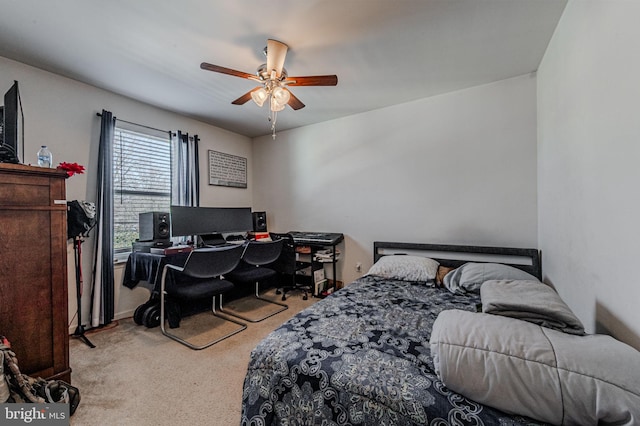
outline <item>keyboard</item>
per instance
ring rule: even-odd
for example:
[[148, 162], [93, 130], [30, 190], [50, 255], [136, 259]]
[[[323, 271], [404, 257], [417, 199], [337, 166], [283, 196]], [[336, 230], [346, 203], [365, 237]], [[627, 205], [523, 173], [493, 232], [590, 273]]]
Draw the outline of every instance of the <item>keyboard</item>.
[[287, 233], [291, 234], [294, 240], [295, 244], [304, 245], [304, 244], [315, 245], [335, 245], [342, 241], [344, 237], [342, 233], [307, 232], [294, 231], [290, 231]]

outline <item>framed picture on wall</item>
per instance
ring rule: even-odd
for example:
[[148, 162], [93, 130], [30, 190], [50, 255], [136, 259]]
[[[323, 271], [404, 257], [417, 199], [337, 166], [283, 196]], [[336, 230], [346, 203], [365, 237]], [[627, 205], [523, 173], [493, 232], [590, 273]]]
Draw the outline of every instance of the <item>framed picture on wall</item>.
[[243, 157], [211, 150], [208, 150], [209, 177], [209, 185], [223, 186], [241, 188], [247, 188], [247, 159]]

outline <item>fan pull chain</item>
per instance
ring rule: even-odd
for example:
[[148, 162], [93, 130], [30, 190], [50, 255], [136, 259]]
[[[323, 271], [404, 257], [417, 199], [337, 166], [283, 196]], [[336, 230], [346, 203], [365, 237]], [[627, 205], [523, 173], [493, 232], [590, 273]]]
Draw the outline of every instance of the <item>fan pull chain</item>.
[[270, 111], [269, 121], [271, 122], [272, 137], [274, 141], [276, 138], [276, 130], [275, 130], [277, 118], [277, 111]]

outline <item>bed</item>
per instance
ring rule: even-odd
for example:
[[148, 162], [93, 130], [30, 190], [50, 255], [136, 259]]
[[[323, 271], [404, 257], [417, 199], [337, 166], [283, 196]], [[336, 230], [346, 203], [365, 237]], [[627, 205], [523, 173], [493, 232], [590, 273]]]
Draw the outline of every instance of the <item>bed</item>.
[[[457, 393], [444, 384], [439, 375], [446, 352], [441, 353], [435, 365], [430, 340], [434, 325], [441, 313], [482, 315], [480, 293], [473, 291], [453, 291], [433, 284], [420, 274], [397, 277], [394, 270], [388, 275], [375, 269], [383, 257], [397, 261], [418, 257], [435, 260], [448, 278], [468, 264], [483, 265], [503, 265], [538, 280], [542, 275], [539, 250], [531, 249], [380, 242], [374, 244], [374, 267], [364, 276], [301, 312], [266, 337], [252, 352], [244, 384], [242, 404], [242, 425], [535, 425], [544, 423], [521, 414], [510, 414]], [[449, 372], [450, 376], [472, 377], [479, 370], [471, 362]], [[516, 383], [513, 393], [517, 394], [522, 383]], [[555, 370], [534, 374], [556, 374]], [[435, 324], [443, 330], [448, 324]], [[468, 327], [479, 327], [475, 320]], [[633, 359], [635, 353], [624, 353]], [[553, 388], [548, 393], [553, 398]]]

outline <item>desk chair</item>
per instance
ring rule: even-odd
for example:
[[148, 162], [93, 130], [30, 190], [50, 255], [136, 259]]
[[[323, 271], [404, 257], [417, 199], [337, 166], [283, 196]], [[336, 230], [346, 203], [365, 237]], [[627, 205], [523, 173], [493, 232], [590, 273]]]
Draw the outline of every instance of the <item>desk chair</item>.
[[259, 283], [277, 275], [277, 271], [268, 266], [278, 259], [282, 250], [283, 240], [275, 241], [251, 241], [246, 244], [242, 259], [241, 265], [224, 276], [235, 284], [255, 283], [255, 297], [260, 300], [273, 304], [281, 306], [281, 308], [260, 318], [252, 319], [235, 312], [223, 309], [220, 304], [220, 311], [227, 314], [238, 317], [250, 322], [258, 322], [275, 315], [287, 309], [288, 305], [267, 299], [260, 296], [259, 291]]
[[[270, 233], [271, 240], [283, 240], [283, 246], [280, 257], [270, 266], [282, 276], [289, 280], [291, 284], [279, 286], [275, 294], [282, 294], [282, 301], [285, 301], [288, 293], [292, 291], [303, 291], [303, 300], [307, 300], [309, 292], [313, 294], [312, 284], [301, 284], [297, 282], [296, 277], [297, 272], [304, 269], [310, 264], [297, 261], [294, 239], [292, 235], [287, 233]], [[286, 282], [283, 278], [280, 283]]]
[[[234, 269], [240, 261], [244, 247], [235, 245], [216, 248], [210, 248], [198, 249], [191, 252], [183, 267], [169, 264], [164, 266], [161, 281], [160, 322], [162, 334], [195, 350], [204, 349], [247, 328], [246, 324], [220, 315], [216, 312], [215, 297], [219, 295], [219, 306], [222, 307], [222, 294], [230, 290], [234, 287], [232, 283], [220, 276]], [[189, 342], [167, 331], [165, 324], [165, 302], [166, 296], [183, 301], [192, 301], [207, 298], [212, 298], [212, 311], [213, 315], [226, 321], [233, 322], [241, 327], [219, 338], [199, 346]]]

